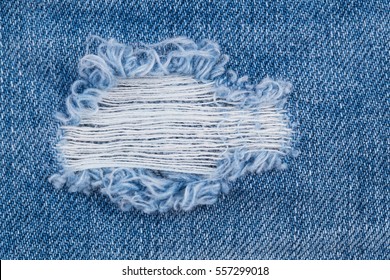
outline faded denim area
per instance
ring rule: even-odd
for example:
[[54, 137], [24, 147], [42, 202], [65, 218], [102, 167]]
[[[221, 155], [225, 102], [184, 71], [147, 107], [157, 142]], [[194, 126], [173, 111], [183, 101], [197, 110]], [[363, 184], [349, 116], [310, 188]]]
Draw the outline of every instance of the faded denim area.
[[[0, 39], [0, 155], [1, 200], [0, 259], [389, 259], [390, 230], [389, 211], [390, 204], [388, 171], [389, 69], [389, 8], [386, 1], [167, 1], [8, 1], [1, 1], [0, 6], [1, 27]], [[227, 67], [236, 70], [240, 76], [249, 75], [257, 83], [267, 76], [291, 82], [294, 87], [288, 102], [292, 120], [296, 123], [298, 157], [288, 159], [288, 169], [243, 177], [232, 183], [230, 193], [211, 206], [199, 207], [190, 212], [172, 212], [148, 215], [138, 211], [122, 212], [101, 195], [95, 194], [90, 196], [54, 189], [47, 178], [60, 169], [53, 147], [58, 126], [53, 113], [65, 109], [65, 99], [69, 95], [71, 84], [78, 78], [77, 65], [86, 50], [85, 40], [90, 35], [112, 38], [124, 43], [154, 43], [176, 36], [186, 36], [196, 41], [206, 38], [218, 42], [223, 52], [231, 56]]]

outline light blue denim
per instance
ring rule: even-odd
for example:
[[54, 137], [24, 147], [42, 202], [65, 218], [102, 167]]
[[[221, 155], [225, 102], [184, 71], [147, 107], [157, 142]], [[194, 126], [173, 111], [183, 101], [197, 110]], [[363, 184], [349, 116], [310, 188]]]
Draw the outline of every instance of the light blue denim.
[[[390, 259], [390, 247], [388, 142], [389, 128], [389, 5], [386, 1], [118, 1], [13, 1], [0, 1], [0, 154], [1, 201], [0, 259]], [[73, 82], [78, 79], [77, 64], [86, 51], [86, 40], [91, 34], [125, 43], [154, 43], [177, 36], [185, 36], [197, 41], [205, 38], [218, 42], [222, 51], [231, 57], [226, 67], [237, 71], [239, 76], [248, 75], [255, 83], [267, 76], [291, 82], [294, 86], [288, 101], [288, 109], [296, 125], [298, 158], [287, 158], [288, 169], [241, 177], [232, 183], [230, 192], [210, 206], [200, 206], [189, 212], [169, 212], [162, 214], [145, 214], [137, 210], [122, 212], [105, 197], [96, 193], [89, 196], [56, 189], [48, 181], [49, 176], [61, 170], [54, 148], [58, 126], [54, 113], [63, 110]]]

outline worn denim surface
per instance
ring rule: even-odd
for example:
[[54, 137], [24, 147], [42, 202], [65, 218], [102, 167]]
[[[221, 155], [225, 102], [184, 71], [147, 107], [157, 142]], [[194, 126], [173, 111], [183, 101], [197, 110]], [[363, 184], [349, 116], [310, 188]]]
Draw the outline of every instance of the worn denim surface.
[[[387, 154], [389, 95], [389, 7], [387, 1], [108, 1], [6, 1], [0, 3], [1, 28], [0, 53], [0, 148], [1, 204], [0, 258], [5, 259], [301, 259], [390, 259], [390, 241], [388, 159]], [[199, 207], [190, 212], [174, 212], [148, 215], [138, 211], [122, 212], [100, 195], [87, 196], [54, 189], [47, 179], [60, 168], [55, 157], [54, 146], [57, 128], [53, 113], [64, 109], [64, 102], [73, 81], [77, 79], [77, 62], [85, 53], [85, 39], [92, 34], [126, 43], [137, 42], [153, 43], [168, 38], [182, 35], [197, 40], [207, 38], [219, 42], [223, 52], [230, 55], [229, 67], [258, 82], [267, 75], [292, 82], [294, 88], [289, 101], [289, 109], [297, 126], [297, 146], [301, 155], [288, 161], [289, 169], [245, 177], [234, 182], [230, 193], [211, 206]]]

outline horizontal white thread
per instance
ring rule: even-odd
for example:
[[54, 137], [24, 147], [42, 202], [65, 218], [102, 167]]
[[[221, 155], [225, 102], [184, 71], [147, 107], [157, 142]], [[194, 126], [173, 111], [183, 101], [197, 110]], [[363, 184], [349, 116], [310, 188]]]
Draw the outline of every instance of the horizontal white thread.
[[216, 97], [213, 83], [202, 83], [189, 77], [177, 76], [163, 76], [126, 79], [120, 80], [117, 86], [105, 94], [99, 104], [99, 109], [96, 114], [82, 116], [79, 126], [63, 126], [64, 140], [59, 145], [68, 167], [76, 171], [94, 168], [114, 167], [143, 168], [199, 174], [210, 174], [215, 170], [217, 161], [226, 156], [226, 152], [239, 148], [244, 148], [249, 152], [263, 150], [279, 152], [289, 140], [291, 131], [284, 116], [285, 112], [269, 104], [263, 104], [255, 110], [238, 108], [234, 102], [227, 102]]

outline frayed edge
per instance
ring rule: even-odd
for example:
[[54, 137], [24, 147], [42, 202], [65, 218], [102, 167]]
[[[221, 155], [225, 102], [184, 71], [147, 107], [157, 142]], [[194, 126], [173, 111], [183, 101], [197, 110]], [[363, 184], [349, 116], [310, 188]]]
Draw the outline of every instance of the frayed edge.
[[133, 208], [140, 210], [146, 213], [151, 213], [157, 211], [162, 212], [166, 212], [170, 210], [182, 210], [187, 211], [192, 209], [197, 205], [209, 205], [215, 203], [218, 197], [222, 193], [227, 193], [229, 188], [226, 180], [209, 180], [205, 179], [201, 176], [174, 172], [161, 172], [145, 169], [109, 168], [103, 168], [99, 169], [90, 169], [78, 172], [67, 171], [63, 170], [58, 174], [51, 176], [49, 180], [57, 189], [64, 187], [68, 188], [70, 192], [81, 192], [88, 194], [98, 191], [108, 196], [112, 202], [116, 203], [122, 211], [127, 211]]
[[[236, 149], [228, 154], [225, 158], [218, 163], [217, 171], [214, 176], [227, 179], [229, 181], [235, 180], [240, 177], [249, 173], [260, 173], [274, 169], [283, 170], [287, 169], [287, 165], [282, 159], [287, 155], [295, 157], [298, 155], [298, 152], [292, 148], [294, 139], [293, 135], [294, 131], [286, 111], [283, 116], [284, 120], [291, 132], [291, 136], [288, 142], [278, 151], [268, 150], [261, 150], [254, 152], [250, 152], [244, 147], [240, 149]], [[236, 78], [236, 73], [228, 73], [233, 77], [231, 80], [236, 83], [229, 86], [220, 86], [216, 93], [228, 101], [237, 103], [240, 108], [249, 108], [258, 109], [260, 105], [271, 105], [276, 109], [284, 111], [286, 106], [287, 98], [292, 89], [291, 83], [283, 81], [276, 81], [267, 77], [258, 84], [254, 86], [246, 83], [247, 77], [241, 80]]]
[[[83, 116], [97, 113], [99, 102], [109, 88], [115, 87], [119, 78], [172, 75], [188, 75], [204, 82], [212, 80], [216, 83], [216, 97], [241, 108], [258, 109], [260, 104], [269, 104], [280, 110], [284, 109], [287, 97], [291, 90], [291, 84], [283, 81], [275, 81], [267, 77], [256, 85], [251, 84], [246, 76], [239, 78], [233, 70], [225, 71], [225, 65], [228, 60], [228, 56], [221, 54], [218, 44], [205, 39], [198, 44], [187, 38], [180, 37], [164, 41], [158, 44], [134, 46], [127, 46], [112, 39], [107, 41], [97, 38], [100, 42], [96, 54], [88, 54], [81, 59], [79, 67], [80, 79], [71, 86], [71, 94], [66, 101], [67, 113], [56, 115], [61, 124], [77, 126]], [[134, 208], [147, 213], [180, 210], [188, 211], [199, 205], [209, 205], [215, 203], [221, 193], [227, 194], [231, 187], [229, 182], [248, 173], [260, 173], [272, 169], [284, 169], [288, 166], [281, 160], [287, 155], [298, 155], [289, 142], [279, 151], [268, 151], [248, 152], [245, 147], [229, 152], [217, 165], [216, 172], [209, 178], [199, 175], [143, 169], [111, 168], [90, 169], [76, 172], [65, 170], [51, 176], [49, 180], [56, 188], [68, 187], [70, 192], [82, 192], [86, 194], [99, 191], [107, 196], [125, 212]], [[65, 163], [64, 157], [58, 152], [59, 162]], [[285, 113], [286, 122], [289, 118]], [[59, 139], [63, 133], [61, 129]]]

